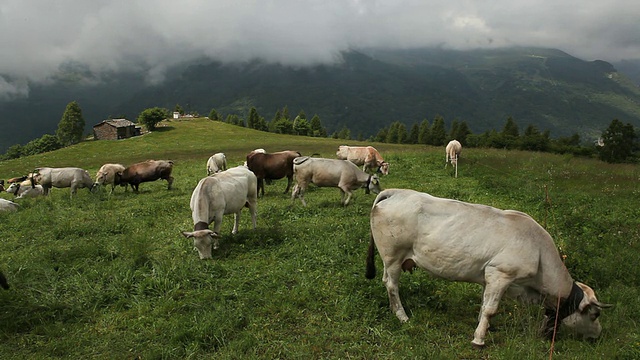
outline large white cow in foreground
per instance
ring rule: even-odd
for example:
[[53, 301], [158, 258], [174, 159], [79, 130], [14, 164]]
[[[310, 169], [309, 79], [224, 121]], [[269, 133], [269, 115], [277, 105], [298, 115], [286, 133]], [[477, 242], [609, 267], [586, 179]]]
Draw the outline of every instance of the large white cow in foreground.
[[307, 156], [293, 158], [293, 171], [296, 183], [292, 192], [292, 201], [298, 196], [305, 207], [307, 202], [304, 199], [304, 194], [310, 183], [312, 183], [319, 187], [338, 187], [341, 191], [341, 201], [342, 205], [347, 206], [352, 196], [354, 190], [362, 187], [377, 194], [381, 191], [379, 180], [377, 176], [369, 174], [359, 169], [356, 165], [349, 161], [345, 160], [318, 158], [314, 158]]
[[601, 326], [598, 320], [600, 309], [609, 306], [598, 301], [593, 290], [586, 285], [573, 280], [563, 263], [551, 237], [539, 224], [526, 214], [511, 210], [501, 210], [487, 206], [440, 198], [411, 190], [397, 189], [387, 189], [377, 196], [371, 211], [371, 240], [368, 253], [366, 278], [375, 278], [374, 243], [384, 263], [382, 279], [386, 287], [392, 312], [403, 322], [409, 320], [399, 298], [398, 282], [402, 271], [411, 271], [417, 266], [438, 277], [450, 280], [477, 283], [484, 287], [483, 299], [478, 322], [472, 343], [479, 347], [483, 346], [490, 319], [497, 311], [500, 299], [505, 294], [527, 301], [541, 301], [546, 309], [547, 321], [545, 325], [546, 336], [554, 333], [556, 320], [571, 327], [586, 337], [595, 338], [601, 334]]
[[80, 168], [72, 167], [58, 168], [42, 167], [34, 170], [33, 177], [36, 183], [42, 185], [46, 196], [52, 187], [61, 188], [71, 187], [71, 196], [75, 195], [78, 188], [87, 188], [91, 190], [93, 186], [93, 182], [89, 174], [86, 170]]
[[384, 175], [388, 175], [389, 169], [389, 163], [385, 161], [378, 151], [374, 147], [370, 146], [362, 147], [341, 145], [336, 153], [337, 158], [341, 160], [347, 160], [359, 166], [363, 166], [363, 171], [367, 172], [371, 170], [374, 170], [383, 174]]
[[[202, 178], [192, 193], [190, 204], [194, 226], [194, 232], [181, 232], [186, 238], [194, 238], [194, 246], [198, 251], [200, 259], [207, 259], [211, 257], [212, 240], [214, 249], [218, 248], [219, 244], [218, 240], [222, 223], [223, 215], [234, 214], [235, 221], [232, 233], [237, 234], [242, 209], [246, 206], [249, 208], [254, 229], [256, 228], [257, 206], [257, 178], [247, 167], [239, 166]], [[215, 222], [213, 232], [208, 227], [211, 222]]]
[[116, 180], [117, 174], [121, 174], [125, 171], [125, 166], [121, 164], [115, 163], [108, 163], [101, 166], [97, 173], [95, 182], [93, 186], [95, 187], [100, 186], [111, 185], [111, 189], [110, 193], [113, 193], [116, 185]]

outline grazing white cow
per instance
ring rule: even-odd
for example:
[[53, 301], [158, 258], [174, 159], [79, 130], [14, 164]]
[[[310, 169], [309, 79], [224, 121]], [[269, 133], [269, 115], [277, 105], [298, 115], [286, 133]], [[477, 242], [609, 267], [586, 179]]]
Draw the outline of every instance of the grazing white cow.
[[445, 165], [445, 169], [450, 161], [453, 166], [454, 166], [455, 170], [455, 176], [457, 179], [457, 162], [462, 149], [461, 143], [456, 140], [451, 140], [447, 145], [445, 150], [446, 156]]
[[88, 188], [90, 191], [93, 187], [93, 182], [89, 174], [86, 170], [80, 168], [72, 167], [58, 168], [42, 167], [34, 170], [33, 174], [33, 178], [37, 184], [42, 185], [45, 195], [48, 195], [49, 191], [52, 187], [61, 188], [71, 187], [71, 196], [75, 195], [78, 188]]
[[116, 185], [116, 178], [117, 174], [121, 174], [125, 170], [125, 166], [121, 164], [113, 163], [108, 163], [101, 166], [96, 175], [96, 179], [93, 186], [95, 187], [102, 186], [110, 184], [111, 188], [110, 195], [114, 190]]
[[367, 172], [371, 170], [374, 170], [383, 174], [384, 175], [388, 175], [389, 167], [389, 163], [385, 161], [376, 149], [371, 146], [361, 147], [341, 145], [336, 153], [338, 159], [350, 161], [356, 165], [363, 166], [363, 171]]
[[573, 328], [586, 337], [595, 338], [600, 335], [601, 326], [598, 320], [600, 309], [611, 306], [598, 301], [593, 290], [585, 284], [574, 281], [564, 265], [552, 238], [539, 224], [526, 214], [511, 210], [502, 210], [487, 206], [434, 197], [428, 194], [402, 189], [389, 189], [380, 193], [375, 200], [370, 215], [371, 238], [367, 260], [366, 278], [375, 278], [374, 245], [378, 250], [384, 265], [382, 279], [387, 289], [391, 311], [403, 322], [409, 320], [400, 301], [398, 285], [401, 271], [411, 271], [417, 266], [438, 277], [449, 280], [477, 283], [484, 287], [483, 300], [472, 344], [478, 347], [483, 346], [490, 319], [497, 311], [500, 299], [505, 294], [527, 301], [543, 302], [548, 320], [545, 325], [546, 335], [553, 335], [556, 319]]
[[[201, 260], [211, 258], [212, 240], [214, 249], [218, 249], [220, 229], [222, 224], [223, 215], [234, 214], [235, 221], [232, 233], [237, 234], [242, 209], [247, 206], [250, 212], [254, 229], [256, 228], [257, 206], [257, 178], [249, 169], [243, 166], [238, 166], [201, 179], [191, 195], [190, 205], [194, 227], [194, 232], [181, 232], [185, 237], [194, 239], [194, 245], [198, 252]], [[211, 222], [215, 222], [213, 231], [208, 228]]]
[[6, 199], [0, 198], [0, 211], [2, 212], [15, 211], [19, 208], [19, 204], [16, 203]]
[[14, 194], [16, 199], [37, 197], [44, 195], [44, 189], [42, 185], [36, 185], [31, 178], [30, 180], [24, 181], [20, 183], [16, 182], [11, 184], [6, 190], [6, 192]]
[[226, 157], [224, 153], [216, 153], [209, 158], [207, 162], [207, 175], [211, 175], [211, 174], [226, 170], [227, 168], [227, 164]]
[[304, 194], [309, 184], [312, 183], [319, 187], [338, 187], [341, 191], [341, 203], [345, 206], [347, 206], [352, 196], [353, 190], [363, 187], [377, 194], [381, 191], [379, 180], [377, 175], [371, 175], [359, 169], [356, 165], [349, 161], [345, 160], [318, 158], [314, 158], [308, 156], [298, 157], [293, 160], [293, 170], [296, 183], [292, 192], [292, 202], [298, 196], [305, 207]]

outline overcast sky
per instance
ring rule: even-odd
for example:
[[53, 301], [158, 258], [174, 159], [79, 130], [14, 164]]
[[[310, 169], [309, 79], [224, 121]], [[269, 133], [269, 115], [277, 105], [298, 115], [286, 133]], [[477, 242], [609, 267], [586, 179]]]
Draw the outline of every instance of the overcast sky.
[[161, 81], [165, 68], [179, 62], [204, 56], [227, 62], [257, 59], [299, 66], [338, 61], [340, 51], [361, 47], [405, 48], [435, 46], [457, 49], [486, 48], [516, 45], [558, 48], [585, 60], [603, 60], [640, 59], [640, 1], [636, 0], [490, 0], [442, 0], [181, 0], [0, 0], [0, 99], [28, 93], [26, 81], [43, 81], [57, 70], [60, 64], [71, 61], [86, 64], [94, 71], [132, 69], [145, 69], [150, 80]]

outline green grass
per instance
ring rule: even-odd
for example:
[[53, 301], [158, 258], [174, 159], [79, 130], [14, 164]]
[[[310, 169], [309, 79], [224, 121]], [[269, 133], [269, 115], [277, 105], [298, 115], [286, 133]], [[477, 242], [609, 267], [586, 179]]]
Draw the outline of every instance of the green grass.
[[[7, 359], [85, 358], [108, 359], [120, 358], [165, 359], [181, 358], [254, 359], [425, 359], [549, 359], [550, 343], [536, 335], [542, 320], [541, 308], [503, 300], [483, 351], [475, 351], [470, 345], [480, 305], [481, 289], [478, 285], [440, 281], [420, 271], [401, 276], [400, 294], [411, 321], [402, 325], [388, 308], [388, 298], [380, 277], [370, 281], [363, 277], [369, 236], [369, 210], [374, 197], [358, 189], [351, 205], [342, 208], [338, 189], [311, 187], [306, 196], [308, 208], [284, 194], [285, 180], [274, 181], [258, 204], [258, 229], [252, 231], [248, 211], [243, 212], [239, 233], [231, 236], [232, 216], [225, 217], [220, 247], [209, 261], [199, 260], [191, 242], [179, 234], [192, 228], [189, 198], [199, 179], [206, 175], [206, 160], [213, 152], [225, 152], [231, 165], [241, 164], [249, 150], [260, 147], [273, 151], [288, 149], [334, 158], [339, 140], [274, 135], [204, 120], [166, 123], [160, 131], [127, 140], [88, 142], [50, 153], [0, 163], [0, 177], [7, 179], [40, 166], [81, 166], [93, 174], [105, 162], [131, 163], [152, 158], [175, 160], [174, 189], [166, 191], [166, 182], [143, 183], [139, 195], [117, 188], [113, 196], [104, 191], [93, 194], [82, 188], [72, 200], [67, 189], [54, 189], [48, 198], [23, 200], [20, 212], [0, 214], [0, 266], [13, 288], [0, 292], [0, 354]], [[640, 317], [639, 219], [640, 172], [637, 166], [607, 164], [594, 160], [538, 153], [480, 149], [463, 149], [457, 180], [444, 165], [444, 148], [374, 144], [391, 164], [390, 175], [381, 178], [383, 188], [410, 188], [436, 195], [527, 212], [546, 227], [566, 256], [566, 265], [575, 278], [594, 287], [601, 301], [616, 304], [602, 314], [603, 334], [596, 342], [586, 342], [563, 330], [554, 346], [553, 359], [640, 359], [640, 340], [636, 320]]]

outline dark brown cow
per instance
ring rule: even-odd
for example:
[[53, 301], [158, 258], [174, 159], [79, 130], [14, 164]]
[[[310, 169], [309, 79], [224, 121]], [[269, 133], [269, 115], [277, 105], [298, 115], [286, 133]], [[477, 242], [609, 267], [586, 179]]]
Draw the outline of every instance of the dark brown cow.
[[253, 151], [247, 155], [247, 166], [256, 176], [258, 181], [257, 186], [257, 190], [264, 197], [264, 180], [276, 180], [287, 176], [287, 186], [284, 193], [288, 193], [292, 184], [293, 170], [293, 159], [302, 155], [299, 152], [287, 150], [285, 151], [270, 153], [265, 153]]
[[128, 166], [124, 171], [116, 173], [114, 181], [115, 185], [131, 185], [134, 192], [138, 192], [139, 183], [154, 181], [160, 179], [168, 180], [168, 189], [170, 189], [174, 179], [171, 175], [173, 166], [173, 162], [169, 160], [148, 160], [146, 161]]

